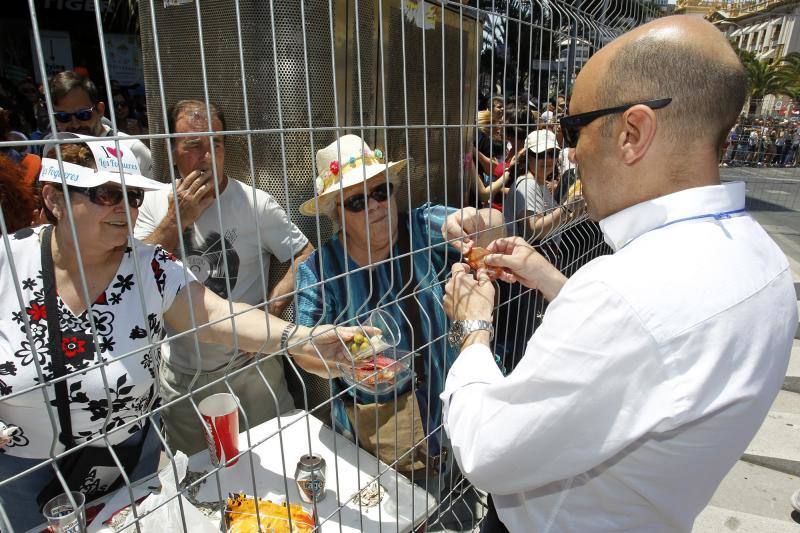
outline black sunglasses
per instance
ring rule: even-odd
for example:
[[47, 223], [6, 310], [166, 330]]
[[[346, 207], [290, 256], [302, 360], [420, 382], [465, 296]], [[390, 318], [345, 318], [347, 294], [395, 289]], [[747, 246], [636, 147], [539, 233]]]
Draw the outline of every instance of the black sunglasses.
[[621, 113], [637, 105], [644, 105], [653, 109], [659, 109], [668, 105], [672, 100], [672, 98], [666, 98], [656, 100], [637, 102], [629, 104], [582, 113], [574, 115], [568, 115], [559, 119], [561, 129], [566, 147], [575, 148], [578, 142], [580, 128], [584, 127], [593, 121], [603, 116], [614, 114]]
[[91, 108], [82, 109], [72, 113], [68, 112], [59, 111], [53, 112], [56, 120], [62, 123], [69, 123], [72, 119], [73, 116], [80, 121], [87, 121], [91, 119], [96, 106], [89, 107]]
[[390, 183], [379, 185], [372, 189], [366, 196], [363, 194], [351, 196], [342, 203], [343, 207], [350, 212], [357, 213], [362, 211], [365, 209], [367, 202], [367, 198], [371, 198], [378, 202], [384, 202], [393, 194], [394, 184]]
[[[91, 202], [102, 206], [114, 206], [119, 204], [123, 199], [123, 190], [120, 188], [103, 185], [89, 188], [69, 187], [69, 190], [89, 197]], [[131, 208], [138, 208], [142, 205], [144, 198], [144, 190], [133, 188], [128, 188], [127, 193], [128, 203]]]

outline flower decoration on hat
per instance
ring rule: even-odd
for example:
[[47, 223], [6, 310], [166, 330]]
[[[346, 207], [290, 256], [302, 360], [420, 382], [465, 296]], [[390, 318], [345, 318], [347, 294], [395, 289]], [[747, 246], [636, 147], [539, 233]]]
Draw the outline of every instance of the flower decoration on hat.
[[321, 194], [332, 185], [340, 181], [343, 173], [348, 170], [352, 170], [362, 165], [386, 164], [383, 160], [383, 152], [379, 149], [373, 150], [366, 149], [362, 151], [360, 156], [352, 155], [344, 160], [346, 161], [340, 164], [338, 161], [331, 161], [327, 171], [315, 179], [315, 186], [317, 194]]

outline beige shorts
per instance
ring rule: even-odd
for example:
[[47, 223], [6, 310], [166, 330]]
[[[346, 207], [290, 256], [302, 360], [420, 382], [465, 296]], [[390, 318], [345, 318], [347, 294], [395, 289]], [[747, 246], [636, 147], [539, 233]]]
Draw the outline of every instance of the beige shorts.
[[[213, 385], [191, 395], [196, 405], [203, 399], [215, 393], [229, 392], [226, 381], [238, 398], [246, 416], [247, 423], [252, 427], [293, 409], [294, 405], [292, 397], [288, 390], [280, 356], [272, 356], [257, 363], [253, 360], [246, 363], [245, 370], [225, 378], [226, 373], [225, 369], [213, 372], [201, 372], [193, 386], [193, 391], [215, 381]], [[162, 358], [159, 371], [162, 405], [181, 397], [185, 398], [163, 409], [161, 413], [168, 444], [173, 453], [179, 449], [189, 455], [207, 448], [200, 419], [187, 394], [194, 375], [185, 373], [169, 365], [166, 360]], [[242, 432], [246, 429], [245, 416], [239, 413], [239, 427]], [[256, 364], [261, 368], [264, 378], [258, 372]]]

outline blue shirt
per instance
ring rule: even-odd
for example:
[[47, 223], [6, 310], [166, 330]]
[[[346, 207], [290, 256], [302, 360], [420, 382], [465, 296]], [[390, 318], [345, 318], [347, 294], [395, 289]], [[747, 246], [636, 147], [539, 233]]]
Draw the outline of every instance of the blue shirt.
[[[365, 323], [370, 312], [379, 308], [392, 316], [401, 329], [399, 349], [412, 351], [411, 334], [422, 335], [415, 343], [424, 361], [424, 385], [416, 390], [422, 412], [422, 421], [428, 434], [441, 424], [441, 403], [438, 398], [444, 387], [444, 381], [448, 370], [459, 353], [446, 343], [448, 320], [443, 309], [444, 281], [452, 264], [460, 259], [459, 253], [445, 243], [440, 230], [445, 220], [455, 209], [437, 205], [426, 204], [398, 217], [398, 224], [410, 229], [413, 257], [415, 301], [407, 296], [410, 291], [405, 290], [403, 306], [418, 305], [420, 324], [415, 324], [413, 331], [396, 300], [406, 283], [398, 256], [399, 246], [395, 243], [390, 257], [371, 267], [359, 267], [346, 253], [338, 235], [314, 252], [299, 268], [297, 277], [298, 291], [296, 318], [298, 324], [309, 326], [322, 323], [345, 325]], [[335, 429], [352, 439], [353, 431], [341, 399], [335, 398], [332, 404], [332, 416]], [[335, 379], [333, 385], [334, 396], [345, 390], [360, 403], [376, 402], [376, 396], [349, 388], [343, 380]], [[439, 442], [429, 442], [429, 450], [435, 454]], [[410, 382], [405, 390], [412, 389]]]

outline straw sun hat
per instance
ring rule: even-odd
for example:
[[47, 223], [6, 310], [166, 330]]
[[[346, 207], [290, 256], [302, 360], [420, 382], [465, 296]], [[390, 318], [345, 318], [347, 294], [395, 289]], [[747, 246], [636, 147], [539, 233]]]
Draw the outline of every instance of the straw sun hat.
[[397, 186], [401, 179], [400, 172], [406, 165], [407, 159], [387, 163], [384, 159], [385, 154], [379, 149], [372, 150], [361, 138], [355, 135], [345, 135], [316, 153], [316, 164], [319, 174], [315, 180], [315, 196], [302, 204], [299, 209], [302, 214], [313, 217], [317, 212], [329, 216], [334, 209], [341, 190], [382, 175], [388, 169], [388, 179]]

